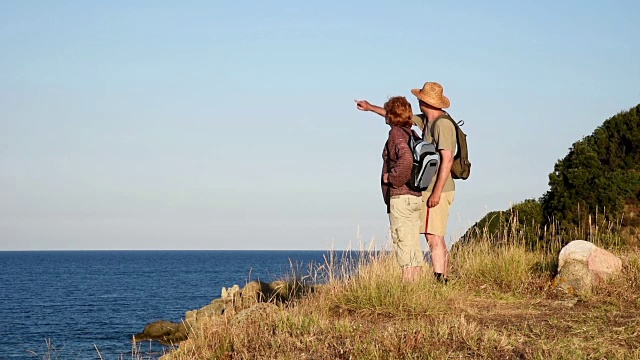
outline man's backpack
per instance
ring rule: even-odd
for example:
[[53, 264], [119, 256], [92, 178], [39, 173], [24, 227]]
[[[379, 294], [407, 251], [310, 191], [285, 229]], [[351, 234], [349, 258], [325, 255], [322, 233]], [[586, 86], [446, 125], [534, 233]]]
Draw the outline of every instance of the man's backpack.
[[423, 191], [427, 189], [435, 175], [439, 166], [440, 158], [435, 145], [433, 142], [428, 142], [419, 136], [412, 130], [402, 128], [409, 136], [409, 148], [411, 149], [413, 156], [413, 161], [411, 177], [407, 185], [411, 189], [415, 191]]
[[460, 127], [464, 124], [464, 121], [456, 122], [448, 114], [435, 119], [432, 126], [432, 130], [437, 121], [442, 118], [447, 118], [452, 122], [456, 130], [456, 134], [457, 150], [454, 156], [451, 171], [452, 178], [455, 179], [465, 180], [470, 176], [471, 164], [468, 155], [468, 150], [466, 138], [467, 137]]

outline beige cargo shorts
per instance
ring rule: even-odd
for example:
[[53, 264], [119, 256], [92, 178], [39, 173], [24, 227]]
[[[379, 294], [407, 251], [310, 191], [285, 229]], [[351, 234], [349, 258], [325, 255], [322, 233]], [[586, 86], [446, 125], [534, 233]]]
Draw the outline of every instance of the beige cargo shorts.
[[390, 212], [389, 216], [392, 239], [398, 262], [401, 267], [405, 267], [422, 266], [424, 262], [420, 239], [420, 216], [422, 212], [423, 202], [421, 197], [410, 195], [401, 195], [391, 197], [390, 202]]
[[441, 236], [445, 236], [451, 206], [454, 200], [455, 191], [448, 192], [443, 192], [441, 196], [439, 204], [435, 207], [431, 208], [427, 208], [426, 203], [432, 192], [423, 192], [422, 197], [422, 205], [420, 217], [420, 233], [424, 234], [426, 233]]

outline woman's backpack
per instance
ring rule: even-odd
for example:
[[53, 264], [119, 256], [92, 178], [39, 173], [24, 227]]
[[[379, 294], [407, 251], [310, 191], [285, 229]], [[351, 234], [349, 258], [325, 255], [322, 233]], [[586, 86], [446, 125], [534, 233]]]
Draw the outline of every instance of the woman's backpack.
[[423, 191], [427, 189], [436, 173], [438, 169], [440, 161], [440, 157], [433, 142], [428, 142], [416, 134], [413, 130], [402, 128], [409, 136], [409, 148], [411, 149], [413, 156], [413, 161], [411, 178], [407, 184], [409, 188], [415, 191]]

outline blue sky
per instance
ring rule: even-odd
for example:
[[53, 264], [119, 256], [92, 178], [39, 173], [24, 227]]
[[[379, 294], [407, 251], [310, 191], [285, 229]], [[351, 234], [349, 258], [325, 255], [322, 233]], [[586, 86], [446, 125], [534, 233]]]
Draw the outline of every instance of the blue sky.
[[428, 81], [440, 81], [452, 102], [451, 115], [465, 121], [473, 167], [470, 180], [458, 182], [447, 241], [451, 242], [488, 211], [508, 208], [511, 204], [544, 194], [555, 161], [565, 156], [571, 144], [591, 132], [607, 118], [640, 102], [640, 26], [637, 20], [640, 4], [635, 1], [498, 1], [490, 2], [276, 1], [272, 2], [150, 1], [2, 1], [0, 7], [0, 250], [74, 249], [339, 249], [371, 242], [386, 244], [388, 222], [379, 187], [381, 151], [389, 129], [380, 117], [356, 110], [352, 99], [367, 99], [379, 105], [392, 95], [405, 95], [418, 110], [410, 91]]

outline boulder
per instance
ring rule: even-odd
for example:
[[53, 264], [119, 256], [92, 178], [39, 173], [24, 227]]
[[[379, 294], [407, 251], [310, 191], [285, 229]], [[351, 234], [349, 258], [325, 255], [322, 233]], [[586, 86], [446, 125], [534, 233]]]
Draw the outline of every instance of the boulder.
[[558, 274], [554, 280], [554, 286], [558, 289], [572, 295], [588, 294], [594, 285], [601, 283], [612, 276], [621, 272], [622, 268], [622, 263], [620, 259], [613, 254], [589, 242], [581, 240], [575, 240], [566, 245], [559, 254]]
[[268, 301], [269, 295], [269, 284], [258, 280], [256, 280], [246, 284], [241, 291], [241, 296], [242, 304], [246, 306], [258, 302]]
[[240, 295], [243, 307], [249, 306], [258, 302], [268, 302], [283, 303], [302, 296], [303, 294], [312, 292], [315, 290], [313, 286], [304, 285], [299, 282], [274, 281], [270, 283], [266, 283], [258, 280], [248, 283], [241, 291], [241, 295]]
[[241, 297], [243, 308], [261, 302], [271, 302], [275, 301], [279, 302], [283, 300], [283, 294], [287, 292], [286, 282], [280, 281], [275, 281], [272, 283], [268, 283], [258, 280], [247, 283], [241, 291]]
[[233, 306], [220, 299], [214, 299], [210, 304], [198, 309], [186, 312], [185, 317], [186, 322], [193, 327], [204, 317], [211, 317], [220, 316], [224, 314], [228, 307]]
[[221, 297], [220, 299], [226, 302], [229, 301], [235, 301], [238, 294], [239, 294], [240, 288], [238, 285], [233, 285], [231, 288], [227, 289], [226, 287], [222, 287], [221, 293]]
[[175, 344], [187, 339], [188, 331], [184, 323], [176, 323], [163, 320], [159, 320], [146, 326], [142, 332], [134, 335], [135, 341], [154, 340], [166, 345], [170, 345]]

